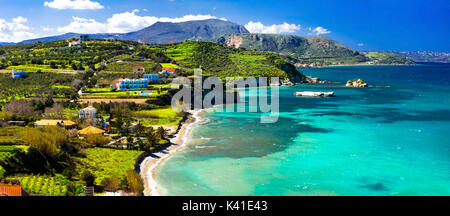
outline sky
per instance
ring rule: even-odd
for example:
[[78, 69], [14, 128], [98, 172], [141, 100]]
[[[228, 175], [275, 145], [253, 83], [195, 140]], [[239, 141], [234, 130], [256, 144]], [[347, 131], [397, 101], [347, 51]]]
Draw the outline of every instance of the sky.
[[430, 1], [420, 0], [322, 0], [318, 1], [288, 0], [130, 0], [0, 0], [0, 42], [17, 42], [28, 39], [61, 34], [69, 32], [86, 33], [121, 33], [139, 30], [159, 21], [176, 22], [214, 18], [224, 19], [245, 26], [251, 33], [268, 33], [289, 34], [303, 36], [323, 35], [352, 48], [361, 51], [383, 50], [388, 51], [425, 51], [450, 52], [450, 0], [436, 0]]

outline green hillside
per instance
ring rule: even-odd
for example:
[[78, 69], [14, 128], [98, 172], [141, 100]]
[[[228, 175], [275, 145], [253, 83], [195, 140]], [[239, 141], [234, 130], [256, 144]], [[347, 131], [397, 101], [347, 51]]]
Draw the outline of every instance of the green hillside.
[[216, 42], [224, 44], [229, 47], [242, 48], [265, 51], [276, 52], [295, 62], [306, 63], [319, 63], [323, 64], [344, 63], [352, 63], [365, 62], [367, 59], [356, 51], [323, 36], [311, 37], [303, 37], [291, 35], [269, 34], [228, 34], [215, 39]]
[[414, 64], [415, 62], [413, 60], [406, 58], [394, 53], [386, 52], [364, 52], [363, 54], [371, 61], [377, 62], [380, 64]]
[[[137, 74], [132, 74], [132, 67], [138, 65], [144, 66], [147, 72], [157, 72], [164, 66], [178, 65], [180, 70], [191, 74], [194, 68], [202, 67], [205, 74], [214, 75], [222, 78], [239, 76], [244, 77], [253, 76], [278, 77], [282, 79], [287, 78], [294, 82], [300, 82], [304, 80], [304, 76], [296, 70], [294, 66], [287, 61], [281, 58], [278, 54], [259, 51], [248, 51], [241, 49], [235, 49], [211, 42], [189, 41], [172, 45], [150, 45], [144, 46], [136, 42], [116, 40], [112, 41], [99, 39], [85, 42], [78, 47], [68, 47], [68, 40], [44, 43], [7, 46], [0, 47], [0, 72], [2, 69], [0, 85], [0, 103], [6, 103], [13, 98], [18, 99], [33, 96], [39, 96], [68, 97], [77, 93], [71, 88], [47, 88], [53, 85], [61, 85], [70, 86], [75, 79], [83, 80], [91, 87], [97, 85], [108, 87], [113, 80], [120, 77], [127, 78], [136, 78]], [[12, 79], [8, 72], [13, 68], [26, 71], [29, 76], [25, 79]], [[98, 71], [94, 79], [85, 80], [89, 77], [80, 72], [89, 68]]]
[[165, 51], [166, 55], [173, 60], [179, 65], [184, 68], [190, 69], [197, 68], [201, 66], [204, 70], [205, 74], [217, 76], [221, 78], [241, 76], [244, 77], [252, 76], [259, 77], [280, 77], [280, 79], [289, 78], [291, 81], [300, 82], [304, 80], [304, 76], [296, 70], [294, 66], [287, 61], [281, 58], [278, 54], [259, 51], [249, 51], [227, 47], [220, 44], [199, 41], [195, 42], [187, 41], [173, 46], [166, 46]]

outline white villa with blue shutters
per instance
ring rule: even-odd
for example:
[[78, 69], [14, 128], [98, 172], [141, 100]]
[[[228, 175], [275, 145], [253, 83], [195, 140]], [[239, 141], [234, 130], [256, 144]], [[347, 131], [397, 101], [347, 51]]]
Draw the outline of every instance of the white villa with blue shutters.
[[136, 79], [120, 79], [116, 86], [118, 90], [133, 89], [137, 89], [148, 88], [148, 85], [151, 83], [158, 83], [159, 79], [158, 74], [144, 74], [144, 78]]
[[26, 72], [24, 71], [18, 71], [14, 68], [13, 70], [12, 68], [12, 77], [13, 79], [25, 77], [26, 76]]

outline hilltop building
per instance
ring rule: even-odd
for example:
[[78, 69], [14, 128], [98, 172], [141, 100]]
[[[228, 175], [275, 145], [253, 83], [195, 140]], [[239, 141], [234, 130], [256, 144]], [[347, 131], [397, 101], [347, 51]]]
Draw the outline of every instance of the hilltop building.
[[134, 66], [133, 68], [133, 72], [136, 73], [144, 73], [145, 72], [145, 68], [142, 66]]
[[136, 89], [147, 88], [150, 80], [142, 78], [140, 79], [119, 79], [119, 81], [117, 84], [117, 88], [118, 90], [131, 89]]
[[26, 72], [24, 71], [18, 71], [14, 68], [13, 70], [12, 68], [12, 77], [13, 79], [25, 77], [26, 76]]
[[48, 119], [44, 119], [34, 122], [35, 128], [43, 128], [46, 126], [58, 126], [67, 128], [71, 128], [75, 126], [76, 124], [75, 122], [68, 120], [57, 120]]
[[78, 111], [78, 118], [82, 119], [85, 118], [96, 118], [97, 116], [97, 109], [92, 106], [89, 106], [85, 108]]
[[163, 67], [161, 72], [160, 73], [160, 74], [171, 75], [175, 75], [176, 71], [176, 68], [173, 68]]

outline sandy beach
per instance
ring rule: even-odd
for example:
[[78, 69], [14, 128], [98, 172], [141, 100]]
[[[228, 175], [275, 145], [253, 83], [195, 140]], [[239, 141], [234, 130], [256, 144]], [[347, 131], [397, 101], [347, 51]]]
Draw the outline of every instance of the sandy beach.
[[159, 188], [154, 178], [156, 168], [164, 161], [172, 155], [183, 148], [185, 145], [190, 132], [194, 124], [199, 121], [199, 114], [204, 110], [196, 110], [190, 112], [186, 120], [182, 123], [180, 128], [173, 138], [170, 139], [171, 145], [163, 150], [159, 152], [152, 154], [143, 161], [140, 166], [141, 170], [141, 176], [144, 182], [144, 196], [157, 196], [161, 195], [161, 188]]

